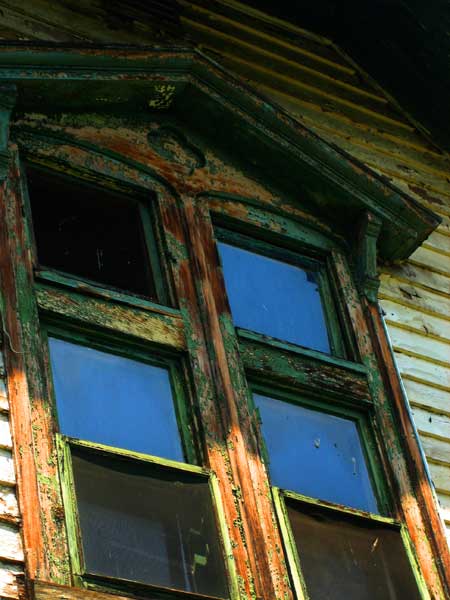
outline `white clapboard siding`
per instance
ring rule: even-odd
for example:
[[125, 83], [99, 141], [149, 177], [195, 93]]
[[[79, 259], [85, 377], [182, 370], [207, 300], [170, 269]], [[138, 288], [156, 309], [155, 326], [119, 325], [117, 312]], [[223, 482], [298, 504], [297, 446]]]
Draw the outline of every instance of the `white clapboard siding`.
[[15, 484], [15, 472], [12, 454], [10, 450], [2, 449], [0, 447], [0, 484], [8, 484], [12, 485]]
[[424, 313], [412, 306], [405, 306], [394, 301], [383, 299], [381, 305], [385, 313], [385, 319], [388, 326], [392, 324], [421, 333], [427, 336], [438, 338], [450, 342], [450, 321], [439, 317]]
[[19, 511], [15, 488], [8, 486], [0, 485], [0, 519], [4, 517], [19, 518]]
[[434, 363], [424, 359], [411, 356], [402, 353], [396, 352], [396, 359], [401, 375], [422, 382], [426, 382], [433, 386], [438, 386], [445, 391], [450, 391], [450, 370], [448, 367]]
[[430, 314], [450, 320], [450, 297], [445, 296], [426, 289], [416, 287], [414, 282], [410, 282], [400, 281], [392, 275], [386, 275], [381, 277], [380, 296], [381, 299], [388, 299]]
[[16, 565], [0, 561], [0, 599], [15, 599], [19, 597], [18, 576], [23, 575], [23, 567], [19, 565]]
[[450, 262], [449, 257], [444, 255], [429, 248], [423, 246], [419, 248], [411, 255], [410, 260], [412, 262], [429, 268], [445, 275], [450, 276]]
[[430, 436], [445, 440], [443, 441], [450, 440], [450, 416], [447, 414], [432, 413], [424, 409], [418, 407], [412, 406], [412, 410], [418, 431], [424, 436]]
[[450, 343], [433, 339], [415, 332], [409, 331], [399, 327], [391, 326], [389, 333], [393, 347], [400, 352], [409, 353], [426, 358], [431, 361], [435, 361], [440, 364], [444, 364], [450, 369]]
[[15, 561], [22, 561], [24, 557], [23, 556], [22, 543], [19, 529], [16, 525], [5, 523], [0, 521], [0, 559], [7, 559]]
[[404, 387], [405, 387], [407, 395], [411, 404], [417, 407], [426, 409], [431, 413], [438, 413], [450, 415], [450, 391], [445, 391], [441, 389], [429, 386], [428, 384], [419, 382], [405, 378], [403, 378]]

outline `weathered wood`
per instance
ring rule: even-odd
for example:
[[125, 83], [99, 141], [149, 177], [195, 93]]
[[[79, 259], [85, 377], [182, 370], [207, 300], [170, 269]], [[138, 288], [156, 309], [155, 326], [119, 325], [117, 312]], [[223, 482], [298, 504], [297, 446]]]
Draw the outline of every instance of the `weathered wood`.
[[23, 597], [24, 591], [23, 581], [24, 571], [21, 566], [3, 562], [0, 561], [0, 595], [1, 599], [16, 600]]
[[10, 425], [8, 415], [4, 414], [0, 414], [0, 448], [11, 449], [12, 447], [12, 443]]
[[394, 324], [402, 327], [433, 338], [440, 339], [450, 342], [450, 322], [446, 320], [418, 311], [413, 308], [403, 306], [394, 301], [386, 300], [382, 300], [380, 303], [384, 310], [385, 314], [385, 320], [389, 325]]
[[15, 474], [14, 463], [11, 451], [2, 449], [0, 449], [0, 483], [8, 485], [14, 485], [16, 482], [16, 478]]
[[287, 351], [274, 350], [269, 346], [245, 340], [239, 346], [240, 355], [246, 370], [251, 373], [256, 381], [276, 382], [287, 385], [300, 386], [316, 394], [318, 389], [325, 394], [343, 397], [351, 403], [372, 403], [365, 373], [358, 373], [339, 365], [332, 365], [319, 359], [315, 360], [311, 358], [296, 355]]
[[420, 407], [436, 413], [440, 412], [450, 414], [450, 392], [446, 392], [441, 389], [434, 388], [426, 384], [417, 382], [406, 378], [403, 382], [409, 399], [411, 404], [414, 404], [416, 407]]
[[[426, 455], [429, 459], [435, 463], [441, 464], [445, 466], [450, 466], [450, 442], [440, 440], [426, 436], [422, 436], [422, 444]], [[450, 488], [448, 488], [449, 493], [450, 492]]]
[[432, 479], [436, 488], [437, 492], [450, 493], [450, 471], [445, 464], [443, 465], [430, 460], [429, 465]]
[[450, 370], [450, 344], [417, 333], [394, 326], [391, 326], [389, 330], [389, 336], [396, 351], [417, 356], [419, 358], [445, 366]]
[[[405, 405], [400, 382], [378, 307], [365, 302], [361, 308], [351, 286], [345, 261], [341, 255], [335, 253], [335, 262], [344, 292], [347, 296], [347, 306], [357, 334], [357, 340], [361, 356], [368, 369], [368, 380], [373, 396], [376, 419], [384, 440], [384, 452], [388, 452], [389, 460], [384, 462], [386, 473], [393, 488], [397, 508], [403, 516], [420, 562], [422, 571], [432, 598], [437, 599], [445, 598], [450, 592], [450, 556], [444, 527], [435, 503], [435, 498], [427, 482], [427, 474], [418, 440], [415, 435], [411, 416]], [[392, 410], [395, 414], [396, 420], [392, 418]]]
[[427, 290], [416, 288], [413, 283], [398, 282], [394, 277], [388, 276], [383, 278], [382, 285], [380, 292], [380, 299], [394, 301], [398, 303], [435, 316], [450, 320], [450, 298]]
[[9, 560], [15, 562], [20, 563], [24, 560], [24, 556], [20, 532], [17, 526], [0, 521], [0, 561]]
[[448, 414], [440, 413], [433, 413], [418, 407], [413, 406], [412, 409], [417, 427], [420, 433], [442, 439], [442, 440], [446, 440], [450, 439], [450, 417]]
[[112, 331], [135, 337], [147, 342], [168, 346], [176, 350], [184, 350], [186, 345], [181, 317], [171, 314], [168, 310], [165, 315], [160, 311], [155, 311], [124, 307], [119, 304], [100, 300], [74, 293], [55, 289], [41, 285], [37, 290], [37, 302], [40, 310], [47, 316], [56, 316], [95, 327], [100, 327]]
[[415, 380], [433, 385], [438, 386], [446, 391], [450, 391], [450, 371], [447, 366], [442, 366], [423, 359], [396, 352], [396, 361], [402, 375]]
[[[31, 288], [32, 270], [29, 241], [26, 234], [21, 201], [18, 164], [16, 155], [8, 180], [0, 195], [0, 264], [2, 276], [0, 286], [4, 324], [8, 334], [8, 342], [5, 346], [5, 357], [12, 428], [14, 432], [14, 450], [18, 481], [19, 501], [22, 513], [24, 549], [29, 573], [35, 575], [39, 573], [68, 581], [67, 561], [64, 577], [64, 559], [60, 549], [65, 546], [65, 532], [58, 514], [62, 509], [57, 480], [55, 453], [52, 448], [53, 440], [52, 414], [42, 377], [46, 369], [42, 363], [42, 350], [36, 342], [39, 338], [37, 309], [33, 302], [33, 293]], [[5, 468], [0, 468], [5, 483], [11, 483], [15, 480], [10, 451], [0, 450], [0, 464], [4, 463]], [[18, 315], [22, 318], [19, 324]]]
[[381, 270], [380, 277], [382, 283], [385, 276], [392, 276], [398, 281], [410, 283], [412, 285], [427, 289], [431, 291], [437, 292], [445, 297], [450, 296], [450, 278], [444, 275], [431, 271], [427, 268], [412, 264], [407, 261], [399, 265], [389, 266], [383, 266]]
[[[12, 519], [18, 519], [19, 515], [19, 509], [15, 489], [10, 487], [6, 486], [0, 484], [0, 517], [9, 517]], [[1, 474], [0, 477], [1, 480]]]
[[442, 274], [448, 277], [450, 276], [450, 262], [447, 256], [445, 256], [428, 248], [420, 247], [410, 256], [409, 261], [413, 264], [435, 271], [437, 273]]
[[117, 595], [111, 596], [111, 594], [84, 589], [60, 585], [53, 583], [41, 581], [32, 581], [33, 599], [36, 600], [111, 600], [112, 596], [116, 600], [132, 600], [132, 597], [128, 596]]
[[[280, 551], [281, 541], [274, 525], [274, 513], [267, 494], [266, 475], [256, 455], [249, 454], [249, 444], [254, 447], [248, 419], [242, 424], [239, 418], [246, 406], [237, 407], [235, 395], [239, 392], [233, 386], [225, 352], [216, 302], [223, 302], [222, 296], [217, 296], [209, 261], [217, 259], [211, 236], [210, 224], [204, 222], [204, 217], [196, 218], [191, 199], [185, 198], [184, 204], [188, 238], [184, 237], [180, 216], [172, 201], [165, 200], [161, 208], [164, 226], [172, 243], [170, 250], [177, 259], [174, 278], [181, 307], [186, 319], [187, 330], [191, 332], [187, 340], [197, 395], [196, 410], [201, 410], [205, 438], [204, 451], [207, 464], [216, 474], [221, 494], [225, 520], [230, 538], [239, 589], [235, 592], [242, 597], [292, 597]], [[185, 248], [193, 259], [193, 273], [189, 266]], [[193, 276], [201, 284], [196, 291]], [[206, 342], [205, 331], [210, 341]]]
[[5, 412], [9, 411], [9, 403], [7, 394], [6, 383], [4, 379], [0, 378], [0, 411], [4, 411]]

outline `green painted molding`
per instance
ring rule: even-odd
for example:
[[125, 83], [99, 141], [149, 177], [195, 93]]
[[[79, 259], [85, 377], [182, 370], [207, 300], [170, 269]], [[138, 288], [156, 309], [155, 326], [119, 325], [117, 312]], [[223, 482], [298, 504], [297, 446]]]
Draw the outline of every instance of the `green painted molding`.
[[16, 102], [17, 94], [16, 86], [12, 83], [6, 83], [4, 84], [0, 84], [0, 182], [6, 178], [9, 167], [9, 153], [8, 148], [10, 123], [12, 112]]
[[381, 220], [369, 212], [366, 212], [360, 222], [357, 239], [354, 250], [356, 283], [360, 293], [365, 296], [371, 302], [377, 302], [380, 282], [377, 270], [377, 243], [382, 226]]
[[355, 237], [354, 225], [362, 213], [368, 211], [381, 221], [378, 243], [379, 255], [382, 260], [406, 259], [441, 222], [436, 215], [347, 153], [328, 143], [289, 116], [284, 110], [255, 91], [199, 51], [189, 47], [176, 46], [164, 47], [96, 46], [71, 48], [65, 44], [49, 45], [5, 42], [0, 45], [0, 84], [16, 83], [18, 91], [17, 109], [19, 113], [112, 112], [128, 117], [148, 119], [152, 115], [165, 113], [173, 117], [191, 134], [225, 156], [245, 172], [286, 197], [298, 201], [319, 220], [332, 224], [336, 231], [350, 241]]

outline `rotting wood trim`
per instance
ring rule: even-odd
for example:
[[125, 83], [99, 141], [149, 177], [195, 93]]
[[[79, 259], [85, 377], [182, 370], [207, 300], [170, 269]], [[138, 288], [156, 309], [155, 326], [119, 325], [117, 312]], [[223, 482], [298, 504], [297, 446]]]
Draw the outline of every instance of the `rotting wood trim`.
[[367, 303], [366, 309], [371, 330], [373, 343], [385, 385], [388, 390], [393, 401], [394, 408], [402, 433], [402, 442], [405, 447], [404, 455], [407, 461], [414, 487], [414, 491], [418, 498], [427, 532], [427, 537], [434, 548], [434, 553], [439, 569], [439, 573], [448, 597], [450, 597], [450, 552], [444, 524], [437, 509], [437, 502], [434, 496], [424, 460], [411, 418], [411, 414], [407, 409], [400, 379], [382, 320], [381, 312], [378, 306]]
[[186, 344], [182, 321], [180, 317], [169, 312], [163, 314], [159, 311], [155, 311], [126, 307], [103, 300], [38, 284], [36, 288], [36, 296], [39, 309], [48, 318], [54, 317], [61, 318], [120, 333], [140, 339], [144, 341], [168, 347], [174, 350], [186, 350]]
[[[183, 107], [181, 116], [187, 124], [196, 126], [198, 134], [214, 132], [216, 144], [228, 144], [227, 127], [232, 127], [234, 132], [233, 151], [236, 158], [246, 162], [249, 155], [260, 176], [269, 177], [266, 165], [271, 162], [270, 176], [276, 186], [292, 194], [302, 192], [316, 208], [330, 212], [330, 220], [336, 221], [337, 209], [345, 205], [347, 212], [354, 216], [364, 210], [370, 210], [383, 220], [383, 234], [380, 238], [380, 255], [386, 259], [405, 258], [439, 224], [436, 215], [393, 186], [385, 179], [359, 161], [330, 145], [279, 109], [268, 104], [265, 98], [250, 90], [198, 50], [179, 46], [172, 50], [141, 48], [125, 54], [121, 49], [101, 46], [72, 50], [49, 44], [47, 48], [31, 43], [27, 46], [10, 44], [0, 48], [0, 80], [7, 82], [15, 81], [18, 85], [21, 110], [68, 109], [67, 85], [72, 86], [71, 99], [86, 98], [86, 86], [90, 87], [91, 111], [97, 110], [96, 97], [101, 98], [101, 111], [120, 94], [121, 100], [137, 101], [131, 81], [138, 79], [143, 87], [139, 93], [150, 96], [156, 82], [173, 86], [180, 99], [175, 104]], [[50, 95], [40, 94], [43, 107], [36, 105], [35, 85], [45, 81], [52, 81], [52, 85], [43, 87]], [[98, 95], [95, 90], [96, 80], [91, 74], [95, 69], [103, 90]], [[106, 98], [104, 80], [110, 81]], [[328, 200], [327, 204], [322, 203], [325, 196]]]
[[[433, 531], [429, 519], [443, 527], [437, 507], [430, 493], [429, 503], [425, 508], [421, 492], [417, 489], [419, 472], [412, 468], [405, 455], [404, 441], [408, 436], [408, 430], [403, 428], [408, 423], [396, 419], [393, 412], [394, 405], [401, 400], [396, 398], [393, 406], [391, 401], [392, 391], [389, 385], [386, 391], [383, 384], [384, 376], [383, 355], [380, 351], [379, 344], [387, 345], [384, 330], [379, 332], [378, 339], [372, 320], [371, 312], [379, 309], [363, 298], [360, 302], [353, 287], [347, 262], [342, 255], [334, 252], [334, 259], [342, 290], [346, 295], [349, 314], [352, 320], [361, 357], [368, 370], [368, 380], [374, 404], [374, 430], [379, 440], [383, 439], [383, 443], [379, 443], [380, 456], [393, 501], [394, 517], [405, 523], [429, 593], [432, 600], [445, 600], [448, 596], [448, 578], [449, 570], [444, 568], [436, 548]], [[389, 376], [399, 384], [396, 373], [391, 372]], [[422, 457], [416, 456], [416, 460], [421, 461]], [[424, 486], [430, 486], [427, 481]]]
[[366, 296], [369, 301], [376, 302], [380, 283], [377, 270], [377, 243], [382, 225], [381, 220], [369, 212], [365, 212], [360, 222], [357, 232], [356, 244], [354, 250], [356, 283], [360, 293]]
[[[0, 193], [0, 238], [1, 306], [6, 343], [4, 350], [12, 431], [14, 432], [14, 444], [13, 448], [17, 478], [18, 500], [23, 523], [22, 534], [27, 571], [33, 576], [39, 575], [64, 580], [64, 575], [60, 570], [64, 563], [54, 562], [55, 551], [64, 535], [61, 522], [56, 518], [57, 508], [61, 504], [57, 491], [52, 485], [56, 472], [52, 466], [51, 433], [49, 420], [45, 413], [46, 407], [41, 405], [44, 396], [39, 373], [43, 366], [37, 363], [41, 354], [30, 346], [35, 332], [30, 331], [31, 322], [37, 320], [31, 292], [31, 263], [20, 201], [20, 177], [17, 156], [14, 155], [8, 179]], [[36, 412], [41, 413], [38, 419], [41, 436], [39, 443], [39, 462], [45, 465], [46, 477], [39, 482], [39, 468], [36, 462], [36, 440], [34, 436], [33, 426], [36, 422]], [[42, 520], [44, 514], [49, 517], [45, 525]], [[30, 398], [39, 400], [34, 406]], [[32, 330], [38, 325], [35, 321]], [[39, 488], [45, 485], [45, 491]]]
[[111, 593], [93, 591], [84, 589], [65, 586], [43, 581], [35, 580], [31, 582], [32, 596], [35, 600], [111, 600], [112, 596], [116, 600], [133, 600], [134, 597], [118, 595], [111, 596]]
[[323, 394], [333, 397], [341, 398], [350, 404], [371, 406], [372, 402], [365, 374], [359, 374], [337, 365], [328, 364], [324, 361], [305, 356], [301, 356], [285, 350], [275, 349], [267, 345], [248, 340], [242, 340], [239, 347], [240, 356], [247, 371], [258, 380], [273, 381], [299, 389], [305, 389], [317, 394], [318, 390]]
[[270, 493], [267, 487], [267, 471], [258, 456], [258, 444], [254, 434], [253, 422], [247, 402], [247, 383], [239, 355], [237, 339], [226, 302], [226, 293], [216, 265], [217, 257], [213, 227], [206, 204], [185, 198], [185, 216], [192, 246], [196, 257], [195, 266], [196, 278], [202, 283], [199, 292], [200, 304], [205, 325], [209, 334], [209, 352], [214, 368], [214, 379], [226, 433], [227, 456], [235, 478], [233, 495], [241, 513], [242, 537], [249, 555], [247, 559], [253, 579], [254, 588], [252, 598], [292, 598], [292, 593], [288, 581], [288, 576], [284, 559], [280, 550], [282, 546], [280, 534], [275, 525], [275, 512]]

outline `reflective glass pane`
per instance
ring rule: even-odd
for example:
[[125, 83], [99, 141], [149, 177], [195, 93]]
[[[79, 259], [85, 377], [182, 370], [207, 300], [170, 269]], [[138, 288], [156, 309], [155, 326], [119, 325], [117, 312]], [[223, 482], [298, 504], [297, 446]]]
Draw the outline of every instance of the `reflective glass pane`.
[[326, 324], [317, 281], [317, 276], [314, 272], [237, 247], [223, 243], [218, 243], [227, 291], [234, 322], [236, 326], [303, 346], [325, 352], [330, 351]]
[[39, 263], [47, 267], [59, 270], [103, 284], [156, 299], [156, 291], [145, 242], [142, 222], [137, 204], [130, 199], [96, 187], [83, 184], [75, 179], [63, 177], [27, 166], [28, 185]]
[[391, 527], [364, 519], [359, 519], [308, 506], [286, 499], [288, 515], [299, 555], [301, 568], [310, 600], [421, 600], [414, 577], [399, 531]]
[[204, 477], [182, 472], [176, 472], [142, 462], [125, 460], [118, 457], [99, 455], [77, 448], [72, 448], [73, 469], [86, 568], [89, 573], [108, 576], [220, 597], [228, 596], [223, 564], [212, 507], [208, 481]]
[[272, 483], [278, 487], [300, 493], [304, 495], [372, 512], [378, 511], [356, 423], [352, 420], [336, 416], [255, 393], [254, 401], [259, 410], [262, 422], [262, 431], [269, 458], [269, 468]]
[[68, 436], [181, 461], [183, 454], [177, 423], [168, 370], [55, 338], [49, 338], [50, 355], [60, 432]]

